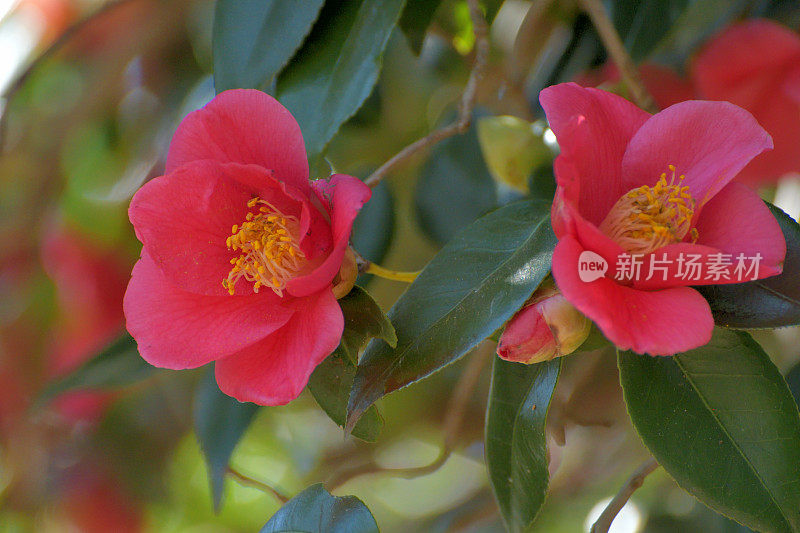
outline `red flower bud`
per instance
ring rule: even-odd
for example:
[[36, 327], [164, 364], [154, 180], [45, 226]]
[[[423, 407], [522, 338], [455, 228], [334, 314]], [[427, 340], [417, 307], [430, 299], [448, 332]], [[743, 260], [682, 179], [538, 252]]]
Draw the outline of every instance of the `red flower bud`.
[[571, 304], [564, 297], [556, 288], [539, 289], [531, 299], [508, 323], [497, 346], [497, 354], [505, 360], [529, 364], [541, 362], [573, 352], [586, 340], [591, 328], [591, 322]]

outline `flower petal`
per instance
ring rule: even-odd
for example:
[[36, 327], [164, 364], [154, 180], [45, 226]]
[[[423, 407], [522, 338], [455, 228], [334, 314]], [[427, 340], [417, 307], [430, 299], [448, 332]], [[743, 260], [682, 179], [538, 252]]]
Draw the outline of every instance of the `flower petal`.
[[740, 183], [731, 183], [710, 201], [706, 207], [696, 226], [698, 233], [698, 244], [714, 247], [726, 253], [734, 254], [743, 253], [749, 256], [760, 253], [763, 257], [761, 278], [781, 273], [781, 266], [786, 256], [786, 242], [782, 230], [767, 206], [755, 192]]
[[[238, 254], [227, 249], [226, 240], [231, 234], [232, 226], [243, 222], [248, 211], [247, 202], [256, 195], [267, 199], [287, 214], [300, 214], [303, 204], [286, 194], [284, 184], [273, 179], [268, 171], [255, 165], [222, 164], [211, 161], [196, 161], [183, 166], [173, 173], [150, 180], [133, 197], [129, 210], [129, 216], [138, 237], [150, 255], [173, 283], [184, 290], [206, 295], [227, 295], [227, 290], [221, 285], [231, 269], [230, 260]], [[242, 282], [236, 286], [237, 294], [248, 294], [253, 289]]]
[[754, 19], [728, 28], [712, 40], [698, 55], [692, 66], [692, 77], [700, 93], [707, 99], [728, 101], [749, 110], [773, 138], [775, 146], [773, 151], [762, 154], [754, 159], [738, 176], [739, 180], [754, 186], [774, 181], [778, 177], [788, 172], [800, 170], [800, 152], [796, 148], [800, 143], [800, 123], [797, 119], [800, 108], [793, 94], [798, 85], [793, 79], [792, 71], [800, 64], [800, 38], [796, 33], [781, 25], [765, 19]]
[[295, 310], [294, 315], [286, 325], [260, 342], [216, 362], [216, 377], [218, 385], [223, 392], [243, 402], [247, 401], [262, 405], [283, 405], [296, 398], [307, 383], [310, 375], [317, 365], [335, 350], [340, 341], [344, 326], [344, 319], [338, 303], [329, 289], [309, 297], [292, 300], [291, 304]]
[[309, 189], [309, 171], [303, 139], [299, 126], [288, 110], [272, 97], [260, 91], [247, 89], [237, 89], [222, 92], [203, 108], [189, 114], [181, 123], [172, 139], [167, 157], [166, 168], [167, 174], [189, 162], [208, 159], [223, 163], [257, 164], [274, 172], [275, 177], [307, 193]]
[[270, 290], [246, 296], [210, 296], [194, 294], [180, 289], [169, 282], [152, 259], [143, 251], [142, 258], [135, 264], [123, 304], [128, 330], [136, 340], [142, 357], [155, 366], [174, 369], [194, 368], [238, 351], [259, 341], [287, 323], [295, 310], [283, 304], [280, 298]]
[[749, 112], [726, 102], [687, 101], [672, 106], [650, 118], [637, 132], [631, 140], [622, 162], [622, 174], [625, 191], [641, 185], [654, 185], [670, 165], [675, 165], [676, 173], [687, 176], [684, 184], [690, 187], [689, 192], [697, 202], [696, 216], [702, 206], [734, 178], [739, 171], [754, 157], [773, 145], [769, 134], [760, 126]]
[[[666, 246], [655, 251], [642, 259], [643, 278], [634, 282], [634, 287], [649, 290], [675, 286], [737, 283], [770, 277], [781, 273], [786, 251], [786, 242], [781, 229], [771, 212], [757, 194], [745, 185], [734, 182], [722, 189], [707, 205], [697, 223], [698, 239], [696, 244], [685, 242]], [[704, 266], [699, 280], [685, 275], [686, 268], [679, 269], [681, 253], [686, 258], [690, 255], [700, 255], [698, 262]], [[708, 266], [716, 260], [719, 264], [724, 259], [726, 276], [707, 276]], [[737, 274], [736, 269], [741, 254], [744, 267], [748, 270], [758, 254], [757, 271], [743, 270]], [[654, 267], [663, 266], [666, 261], [668, 270], [663, 272]]]
[[[339, 271], [349, 241], [353, 222], [362, 206], [371, 196], [371, 189], [358, 179], [351, 176], [338, 174], [331, 176], [330, 181], [318, 180], [312, 183], [315, 192], [326, 210], [330, 214], [332, 238], [330, 251], [326, 258], [309, 273], [290, 280], [287, 285], [289, 293], [298, 297], [309, 295], [322, 289], [329, 285]], [[311, 251], [312, 256], [325, 257], [322, 250]], [[302, 248], [308, 254], [307, 245]]]
[[556, 174], [559, 186], [567, 188], [579, 185], [577, 194], [566, 190], [564, 199], [577, 198], [579, 212], [589, 221], [598, 226], [624, 191], [621, 185], [621, 161], [629, 141], [650, 115], [623, 98], [605, 91], [591, 88], [583, 88], [574, 83], [565, 83], [546, 88], [540, 92], [540, 101], [545, 111], [550, 127], [556, 135], [561, 151], [559, 158], [570, 159], [579, 182], [562, 177], [558, 166]]
[[558, 241], [553, 258], [553, 274], [559, 288], [567, 299], [579, 310], [595, 322], [609, 340], [622, 349], [630, 349], [638, 353], [647, 353], [651, 355], [671, 355], [701, 346], [710, 341], [714, 323], [708, 303], [696, 290], [686, 287], [678, 287], [657, 291], [643, 291], [621, 285], [606, 277], [589, 282], [582, 281], [578, 275], [578, 260], [584, 249], [573, 237], [568, 236]]

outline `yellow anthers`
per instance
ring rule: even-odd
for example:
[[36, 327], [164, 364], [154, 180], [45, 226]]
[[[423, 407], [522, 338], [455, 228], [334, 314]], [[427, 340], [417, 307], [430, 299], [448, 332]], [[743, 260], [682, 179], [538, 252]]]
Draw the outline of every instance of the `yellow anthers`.
[[230, 260], [232, 267], [227, 277], [222, 280], [222, 285], [231, 295], [235, 295], [235, 285], [242, 277], [253, 284], [253, 291], [257, 293], [261, 287], [268, 287], [281, 297], [286, 284], [302, 267], [306, 257], [299, 246], [296, 236], [300, 224], [296, 217], [284, 214], [269, 202], [257, 197], [247, 201], [248, 208], [252, 209], [258, 206], [257, 212], [248, 212], [242, 225], [234, 225], [231, 229], [232, 235], [226, 239], [226, 245], [230, 250], [239, 252], [239, 256]]
[[668, 165], [669, 172], [662, 173], [654, 186], [641, 186], [633, 189], [624, 195], [617, 201], [601, 224], [600, 230], [624, 248], [630, 254], [646, 254], [668, 244], [679, 242], [689, 233], [693, 241], [697, 241], [697, 230], [691, 227], [695, 206], [695, 201], [690, 194], [688, 186], [682, 185], [685, 175], [676, 176], [676, 166]]

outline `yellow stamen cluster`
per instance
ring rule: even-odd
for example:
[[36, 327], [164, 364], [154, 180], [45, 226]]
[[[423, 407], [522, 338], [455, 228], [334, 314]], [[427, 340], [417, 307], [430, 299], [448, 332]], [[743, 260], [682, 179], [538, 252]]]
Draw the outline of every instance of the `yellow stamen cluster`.
[[222, 284], [232, 296], [235, 292], [235, 284], [242, 278], [253, 283], [253, 291], [257, 293], [261, 287], [268, 287], [281, 297], [287, 283], [301, 268], [305, 257], [299, 246], [295, 237], [299, 223], [296, 217], [282, 214], [275, 206], [264, 200], [257, 197], [250, 200], [247, 205], [251, 209], [259, 208], [246, 214], [246, 220], [240, 225], [234, 225], [231, 231], [232, 235], [226, 239], [226, 243], [229, 250], [240, 252], [239, 256], [231, 259], [232, 268]]
[[689, 187], [681, 185], [686, 176], [681, 175], [676, 178], [676, 166], [669, 165], [669, 177], [667, 172], [661, 174], [658, 182], [652, 187], [644, 185], [629, 191], [618, 200], [600, 226], [600, 230], [616, 242], [630, 254], [646, 254], [668, 244], [680, 242], [689, 232], [693, 239], [697, 240], [697, 231], [691, 227], [695, 206], [695, 202], [689, 191]]

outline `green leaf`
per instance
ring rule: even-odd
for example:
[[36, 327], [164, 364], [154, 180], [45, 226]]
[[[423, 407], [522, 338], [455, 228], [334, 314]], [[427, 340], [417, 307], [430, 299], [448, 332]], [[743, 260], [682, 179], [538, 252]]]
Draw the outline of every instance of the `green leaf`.
[[431, 261], [390, 310], [389, 317], [397, 330], [398, 342], [396, 348], [375, 339], [369, 344], [359, 364], [348, 408], [348, 426], [352, 427], [362, 413], [380, 397], [429, 375], [456, 360], [496, 330], [519, 309], [549, 272], [552, 253], [556, 240], [549, 223], [550, 203], [536, 200], [525, 200], [501, 208], [483, 217], [460, 233]]
[[486, 461], [492, 486], [507, 528], [511, 532], [526, 531], [531, 525], [544, 502], [549, 484], [548, 461], [545, 436], [545, 423], [551, 400], [561, 370], [561, 358], [533, 365], [515, 363], [496, 358], [494, 363], [486, 424]]
[[152, 375], [159, 370], [142, 359], [138, 352], [135, 341], [130, 335], [125, 334], [105, 348], [97, 355], [84, 363], [74, 371], [48, 385], [41, 393], [36, 403], [40, 407], [63, 393], [76, 390], [95, 389], [105, 390], [123, 387], [142, 380]]
[[788, 246], [782, 274], [761, 280], [731, 285], [713, 285], [696, 287], [708, 301], [717, 324], [737, 328], [772, 328], [800, 324], [800, 225], [780, 209], [771, 204], [767, 204], [783, 231]]
[[800, 530], [800, 415], [785, 381], [763, 350], [747, 333], [717, 328], [711, 342], [706, 346], [671, 357], [652, 357], [630, 353], [620, 353], [618, 359], [624, 396], [630, 416], [643, 441], [658, 461], [683, 488], [715, 510], [747, 526], [760, 531], [787, 532]]
[[422, 47], [427, 30], [442, 0], [407, 0], [405, 8], [403, 11], [399, 22], [399, 26], [403, 32], [413, 53], [418, 56], [421, 51]]
[[645, 58], [659, 43], [667, 34], [689, 4], [691, 0], [616, 0], [610, 3], [612, 9], [611, 14], [614, 24], [624, 43], [634, 60], [639, 61]]
[[421, 227], [426, 234], [439, 243], [448, 242], [459, 231], [477, 219], [498, 206], [496, 185], [483, 159], [475, 125], [465, 134], [446, 139], [432, 149], [428, 160], [421, 170], [415, 193], [415, 204]]
[[527, 193], [529, 178], [534, 168], [546, 162], [548, 166], [552, 165], [552, 153], [544, 143], [542, 136], [534, 131], [536, 125], [514, 116], [489, 116], [477, 120], [477, 132], [483, 156], [494, 179], [523, 193]]
[[[383, 339], [392, 345], [396, 345], [397, 339], [394, 329], [391, 323], [367, 292], [356, 286], [348, 295], [339, 300], [345, 319], [345, 327], [339, 347], [315, 369], [310, 378], [308, 388], [320, 406], [334, 422], [343, 428], [345, 424], [348, 399], [355, 375], [359, 351], [370, 338], [374, 337]], [[383, 421], [376, 407], [372, 405], [352, 431], [353, 435], [363, 440], [371, 442], [376, 441], [383, 425]]]
[[217, 0], [215, 12], [212, 42], [214, 61], [214, 75], [216, 92], [237, 88], [267, 88], [271, 80], [286, 64], [300, 46], [311, 28], [325, 0], [305, 0], [301, 2], [288, 2], [277, 0]]
[[375, 533], [379, 531], [374, 518], [367, 507], [355, 496], [336, 497], [327, 492], [321, 484], [315, 484], [304, 490], [281, 507], [262, 529], [261, 533], [297, 532], [310, 533]]
[[355, 113], [369, 95], [378, 78], [384, 48], [405, 4], [405, 0], [329, 0], [325, 5], [308, 39], [287, 68], [277, 77], [277, 97], [292, 113], [300, 125], [310, 160], [315, 161], [342, 124]]
[[236, 446], [249, 426], [259, 407], [251, 403], [243, 403], [222, 393], [217, 386], [212, 366], [206, 373], [195, 391], [193, 419], [196, 435], [207, 464], [215, 512], [219, 510], [221, 504], [224, 486], [224, 479], [227, 473], [230, 458]]
[[800, 363], [798, 363], [786, 374], [786, 380], [790, 390], [794, 398], [796, 403], [800, 406]]
[[670, 25], [664, 25], [668, 31], [664, 35], [652, 55], [662, 60], [676, 64], [684, 64], [691, 54], [697, 50], [698, 46], [712, 35], [726, 26], [734, 19], [754, 7], [750, 0], [691, 0], [677, 19]]
[[[393, 195], [385, 182], [381, 182], [373, 190], [371, 199], [363, 206], [354, 222], [351, 237], [351, 245], [365, 258], [378, 264], [382, 261], [390, 246], [393, 237], [395, 222], [395, 211]], [[362, 274], [357, 281], [362, 284], [372, 276]]]

